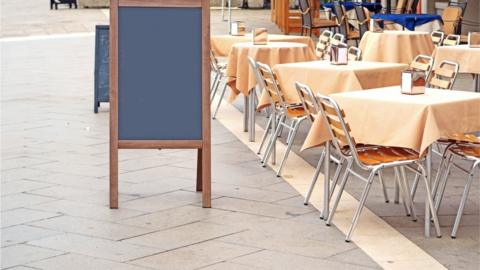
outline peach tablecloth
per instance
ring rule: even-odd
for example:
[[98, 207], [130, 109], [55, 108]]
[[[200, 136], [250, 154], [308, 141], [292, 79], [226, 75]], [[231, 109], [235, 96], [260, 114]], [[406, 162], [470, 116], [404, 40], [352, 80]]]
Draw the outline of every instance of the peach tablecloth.
[[[295, 86], [296, 81], [306, 84], [316, 93], [327, 95], [334, 93], [368, 89], [390, 86], [400, 85], [400, 80], [401, 72], [409, 67], [405, 64], [357, 61], [349, 61], [347, 65], [333, 65], [328, 61], [315, 61], [313, 62], [307, 62], [275, 65], [273, 69], [276, 74], [282, 90], [287, 101], [293, 103], [300, 102]], [[260, 98], [259, 108], [269, 104], [270, 100], [268, 95], [265, 91]]]
[[[347, 121], [351, 127], [352, 135], [357, 143], [361, 143], [388, 146], [406, 147], [421, 152], [428, 148], [431, 144], [441, 138], [456, 133], [466, 133], [480, 131], [480, 93], [460, 91], [450, 91], [434, 89], [426, 89], [425, 95], [402, 95], [398, 86], [368, 90], [335, 94], [331, 96], [345, 112]], [[320, 116], [314, 123], [303, 145], [303, 149], [320, 145], [329, 139], [323, 120]]]
[[[234, 44], [248, 42], [252, 41], [252, 36], [253, 35], [249, 34], [244, 36], [220, 35], [211, 36], [211, 48], [217, 57], [227, 57], [230, 51]], [[272, 42], [290, 42], [301, 43], [305, 44], [310, 47], [314, 51], [315, 49], [315, 45], [311, 37], [305, 36], [284, 35], [272, 34], [268, 34], [268, 40]]]
[[453, 61], [459, 63], [460, 67], [460, 73], [480, 74], [480, 48], [471, 48], [467, 45], [461, 45], [457, 46], [443, 46], [435, 48], [434, 57], [434, 68], [438, 67], [442, 61], [447, 60]]
[[362, 50], [362, 60], [368, 61], [402, 63], [408, 64], [419, 54], [431, 55], [435, 49], [429, 33], [416, 31], [385, 31], [381, 33], [369, 32], [365, 33], [358, 47]]
[[248, 96], [250, 89], [254, 88], [256, 84], [256, 79], [252, 69], [250, 67], [247, 57], [249, 56], [259, 62], [273, 66], [277, 64], [310, 61], [317, 59], [314, 53], [307, 45], [299, 43], [283, 42], [270, 42], [266, 45], [254, 45], [250, 42], [246, 43], [238, 43], [233, 46], [228, 58], [227, 75], [227, 82], [232, 91], [230, 98], [230, 100], [234, 100], [238, 94], [242, 93], [246, 96]]

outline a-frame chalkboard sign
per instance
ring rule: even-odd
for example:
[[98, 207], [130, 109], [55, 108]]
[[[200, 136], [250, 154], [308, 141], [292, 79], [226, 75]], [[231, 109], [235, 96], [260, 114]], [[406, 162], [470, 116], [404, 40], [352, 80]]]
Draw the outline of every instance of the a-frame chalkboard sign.
[[210, 103], [209, 99], [210, 69], [209, 61], [210, 37], [209, 0], [112, 0], [110, 6], [110, 208], [118, 208], [118, 149], [176, 149], [184, 148], [198, 149], [197, 161], [197, 191], [203, 191], [203, 207], [211, 207], [211, 153], [210, 130]]

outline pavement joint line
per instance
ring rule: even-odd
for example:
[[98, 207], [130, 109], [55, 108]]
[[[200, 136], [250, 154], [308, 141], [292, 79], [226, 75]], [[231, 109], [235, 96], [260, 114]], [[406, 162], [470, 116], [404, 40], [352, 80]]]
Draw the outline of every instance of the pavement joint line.
[[43, 35], [24, 36], [18, 37], [12, 37], [0, 38], [0, 42], [14, 42], [27, 41], [44, 40], [53, 39], [74, 38], [87, 37], [91, 37], [95, 35], [95, 32], [80, 32], [78, 33], [59, 34]]
[[[415, 269], [447, 269], [442, 264], [390, 225], [384, 220], [365, 207], [362, 213], [361, 219], [358, 224], [352, 242], [365, 252], [375, 262], [385, 269], [400, 269], [404, 267]], [[223, 102], [217, 120], [234, 135], [245, 145], [254, 152], [256, 153], [260, 141], [260, 137], [263, 133], [263, 128], [257, 124], [255, 125], [256, 131], [256, 137], [255, 142], [249, 142], [249, 136], [247, 132], [243, 132], [243, 121], [237, 121], [243, 118], [242, 113], [230, 103]], [[291, 176], [287, 178], [282, 178], [294, 188], [303, 196], [306, 192], [310, 184], [315, 168], [308, 163], [302, 158], [292, 151], [289, 156], [289, 164], [285, 166], [283, 174]], [[347, 233], [353, 216], [353, 212], [358, 204], [357, 200], [345, 190], [336, 213], [336, 217], [332, 224], [345, 235]], [[323, 209], [323, 178], [321, 173], [311, 198], [310, 204], [319, 210]], [[286, 147], [283, 143], [277, 143], [277, 156], [282, 157]], [[278, 168], [278, 162], [277, 165], [268, 164], [270, 168], [274, 170]], [[377, 234], [372, 234], [373, 230]]]

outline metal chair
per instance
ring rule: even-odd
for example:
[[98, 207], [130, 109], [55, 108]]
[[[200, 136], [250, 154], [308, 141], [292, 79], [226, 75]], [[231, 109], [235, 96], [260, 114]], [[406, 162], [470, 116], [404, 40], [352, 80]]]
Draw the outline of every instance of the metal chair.
[[330, 38], [327, 50], [327, 57], [325, 58], [329, 58], [331, 50], [331, 47], [334, 46], [341, 45], [339, 44], [344, 43], [345, 39], [345, 36], [339, 33], [335, 33], [333, 36], [333, 37]]
[[345, 13], [345, 9], [343, 5], [337, 1], [333, 2], [334, 6], [333, 7], [335, 12], [337, 16], [337, 26], [338, 24], [339, 33], [343, 35], [346, 39], [348, 43], [348, 40], [354, 40], [358, 46], [358, 41], [360, 38], [360, 32], [359, 32], [355, 30], [351, 30], [349, 25], [348, 22], [348, 18]]
[[332, 32], [328, 30], [324, 30], [321, 35], [320, 34], [319, 40], [316, 46], [316, 54], [319, 59], [324, 59], [327, 54], [328, 56], [328, 49], [330, 41], [333, 35], [333, 33]]
[[440, 31], [434, 31], [431, 33], [431, 37], [433, 42], [436, 47], [441, 46], [443, 43], [444, 37], [444, 33]]
[[[440, 207], [452, 165], [468, 175], [467, 181], [465, 185], [464, 189], [451, 234], [451, 238], [456, 238], [458, 229], [471, 186], [473, 182], [476, 169], [480, 168], [480, 138], [473, 135], [463, 135], [463, 140], [452, 144], [445, 149], [444, 160], [446, 160], [446, 166], [440, 166], [435, 183], [435, 188], [439, 186], [439, 195], [434, 188], [434, 193], [436, 195], [436, 206], [437, 212]], [[455, 157], [471, 162], [471, 166], [469, 168], [465, 168], [459, 164], [454, 162]]]
[[265, 167], [270, 156], [271, 155], [281, 131], [285, 129], [288, 130], [287, 143], [287, 147], [286, 149], [280, 165], [277, 171], [277, 176], [281, 176], [281, 172], [287, 159], [300, 125], [307, 117], [306, 113], [300, 104], [292, 104], [287, 102], [282, 92], [275, 75], [269, 66], [258, 61], [256, 64], [259, 72], [262, 77], [265, 89], [269, 95], [273, 112], [271, 118], [273, 122], [276, 122], [274, 130], [275, 132], [271, 134], [269, 143], [261, 162], [263, 167]]
[[320, 19], [314, 18], [312, 15], [312, 10], [310, 6], [309, 0], [299, 0], [299, 6], [301, 14], [302, 23], [301, 28], [302, 28], [301, 33], [302, 37], [303, 36], [305, 32], [311, 36], [312, 35], [312, 31], [316, 29], [327, 28], [330, 30], [333, 28], [337, 27], [337, 26], [334, 20]]
[[211, 69], [214, 74], [214, 78], [212, 82], [211, 89], [211, 94], [210, 99], [212, 103], [222, 82], [224, 83], [224, 85], [221, 91], [220, 97], [217, 103], [215, 111], [211, 119], [215, 119], [221, 104], [227, 88], [226, 77], [226, 71], [227, 65], [225, 64], [220, 64], [214, 54], [213, 51], [210, 51], [210, 61]]
[[[318, 102], [312, 90], [306, 85], [296, 82], [295, 85], [303, 107], [306, 113], [309, 120], [313, 123], [318, 116], [320, 111]], [[314, 189], [320, 173], [324, 160], [326, 154], [324, 149], [320, 156], [312, 181], [308, 190], [305, 196], [304, 204], [308, 205], [311, 195]], [[337, 158], [331, 154], [329, 159], [338, 165], [335, 173], [333, 177], [333, 184], [330, 189], [329, 193], [330, 199], [336, 185], [341, 172], [341, 170], [344, 164], [344, 160]]]
[[443, 45], [446, 46], [456, 46], [460, 44], [460, 39], [461, 39], [459, 35], [451, 34], [449, 34], [443, 41]]
[[463, 18], [465, 15], [466, 10], [468, 2], [468, 0], [460, 0], [452, 1], [450, 0], [448, 4], [449, 7], [458, 7], [462, 10], [461, 13], [460, 18], [459, 18], [455, 33], [456, 34], [460, 35], [462, 32], [462, 24]]
[[441, 89], [450, 90], [452, 89], [458, 73], [459, 71], [459, 64], [454, 62], [444, 60], [446, 61], [442, 61], [438, 68], [432, 71], [430, 76], [427, 82], [428, 87], [433, 88]]
[[461, 7], [455, 6], [448, 6], [443, 10], [442, 17], [443, 25], [442, 29], [445, 34], [447, 35], [454, 34], [459, 34], [458, 30], [460, 29], [462, 16], [463, 11]]
[[433, 64], [433, 59], [431, 56], [425, 55], [417, 55], [411, 63], [410, 65], [410, 69], [411, 69], [418, 72], [422, 72], [424, 73], [424, 77], [423, 78], [425, 79], [422, 84], [424, 86], [430, 75]]
[[361, 49], [358, 48], [354, 46], [350, 46], [348, 49], [348, 60], [351, 61], [359, 61], [361, 60], [361, 56], [362, 52]]
[[370, 14], [368, 10], [362, 6], [360, 5], [355, 5], [355, 11], [357, 18], [359, 26], [359, 38], [361, 39], [366, 32], [369, 31], [369, 24], [370, 18], [369, 14]]
[[[408, 186], [404, 171], [405, 168], [410, 170], [417, 174], [421, 175], [425, 183], [427, 196], [427, 200], [435, 226], [437, 237], [441, 237], [441, 233], [427, 177], [426, 171], [420, 161], [422, 157], [416, 152], [407, 148], [375, 146], [360, 147], [356, 143], [354, 139], [350, 134], [351, 130], [349, 125], [345, 120], [345, 113], [332, 98], [318, 94], [321, 114], [331, 137], [332, 146], [347, 162], [346, 170], [341, 179], [340, 187], [332, 208], [327, 220], [327, 225], [331, 224], [347, 181], [351, 174], [366, 182], [361, 198], [345, 240], [346, 242], [350, 242], [352, 235], [364, 206], [374, 178], [381, 170], [393, 168], [400, 183], [400, 188], [405, 199], [412, 212], [412, 218], [416, 218], [413, 202], [408, 191]], [[367, 179], [352, 169], [353, 163], [359, 168], [370, 173]]]

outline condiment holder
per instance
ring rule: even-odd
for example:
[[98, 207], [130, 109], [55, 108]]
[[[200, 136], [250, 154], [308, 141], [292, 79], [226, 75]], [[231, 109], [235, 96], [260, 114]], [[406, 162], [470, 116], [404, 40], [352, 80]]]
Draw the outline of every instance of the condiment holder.
[[252, 34], [253, 44], [256, 45], [266, 45], [268, 42], [268, 32], [266, 28], [255, 28], [254, 30], [253, 28]]
[[246, 26], [245, 22], [241, 21], [233, 21], [231, 25], [231, 35], [234, 36], [245, 36], [246, 34]]
[[417, 71], [412, 70], [408, 69], [410, 70], [406, 70], [402, 71], [401, 76], [401, 93], [404, 94], [413, 95], [424, 94], [425, 92], [425, 85], [424, 87], [425, 82], [424, 75], [420, 74], [422, 73]]
[[336, 45], [332, 45], [331, 47], [330, 54], [330, 63], [334, 65], [347, 65], [348, 63], [348, 47], [344, 44], [340, 44]]

